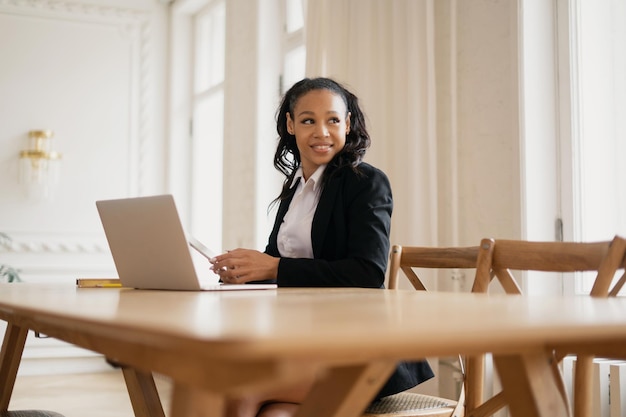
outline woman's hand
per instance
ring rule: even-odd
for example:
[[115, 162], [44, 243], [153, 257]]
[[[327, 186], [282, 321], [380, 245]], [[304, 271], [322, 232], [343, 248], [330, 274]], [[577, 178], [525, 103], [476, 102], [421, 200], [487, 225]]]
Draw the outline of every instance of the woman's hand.
[[218, 274], [223, 282], [232, 284], [235, 283], [244, 283], [252, 281], [271, 279], [276, 279], [278, 270], [278, 266], [280, 258], [274, 257], [258, 251], [238, 248], [215, 257], [210, 260], [214, 273]]

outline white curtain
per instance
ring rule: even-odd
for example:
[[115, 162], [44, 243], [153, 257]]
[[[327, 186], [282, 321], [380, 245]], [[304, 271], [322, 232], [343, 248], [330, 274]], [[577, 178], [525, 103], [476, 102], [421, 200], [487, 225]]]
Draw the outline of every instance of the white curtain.
[[385, 171], [392, 182], [395, 206], [392, 221], [392, 243], [428, 245], [437, 243], [436, 112], [434, 64], [434, 22], [433, 0], [308, 0], [306, 18], [307, 76], [328, 76], [342, 82], [358, 96], [365, 111], [373, 144], [366, 157], [366, 161]]

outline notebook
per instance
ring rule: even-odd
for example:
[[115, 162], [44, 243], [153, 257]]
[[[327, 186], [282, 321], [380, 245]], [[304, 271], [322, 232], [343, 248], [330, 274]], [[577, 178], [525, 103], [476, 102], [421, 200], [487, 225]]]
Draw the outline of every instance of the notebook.
[[[96, 201], [96, 205], [122, 286], [141, 289], [180, 290], [252, 290], [277, 288], [277, 284], [228, 284], [217, 282], [217, 275], [213, 281], [201, 279], [192, 257], [190, 244], [182, 226], [172, 194], [155, 196]], [[201, 244], [194, 240], [194, 244], [197, 248]], [[204, 265], [209, 268], [208, 260]]]

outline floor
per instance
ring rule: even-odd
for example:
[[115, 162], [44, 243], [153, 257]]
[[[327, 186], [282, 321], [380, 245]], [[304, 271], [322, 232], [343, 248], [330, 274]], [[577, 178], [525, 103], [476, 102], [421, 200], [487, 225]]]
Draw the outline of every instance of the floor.
[[[130, 417], [134, 416], [122, 373], [118, 370], [93, 374], [74, 374], [47, 376], [18, 376], [10, 403], [9, 410], [42, 409], [55, 411], [67, 417]], [[171, 388], [169, 381], [163, 377], [156, 376], [155, 380], [163, 403], [167, 414]]]

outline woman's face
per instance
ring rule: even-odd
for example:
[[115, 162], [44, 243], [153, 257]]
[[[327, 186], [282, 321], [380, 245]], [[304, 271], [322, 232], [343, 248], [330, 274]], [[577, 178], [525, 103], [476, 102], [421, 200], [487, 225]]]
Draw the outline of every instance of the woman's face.
[[299, 98], [294, 108], [293, 115], [287, 112], [287, 129], [289, 133], [295, 136], [305, 180], [309, 178], [319, 166], [330, 162], [334, 156], [342, 150], [345, 144], [347, 134], [350, 128], [350, 116], [347, 112], [346, 106], [341, 96], [326, 89], [310, 91]]

